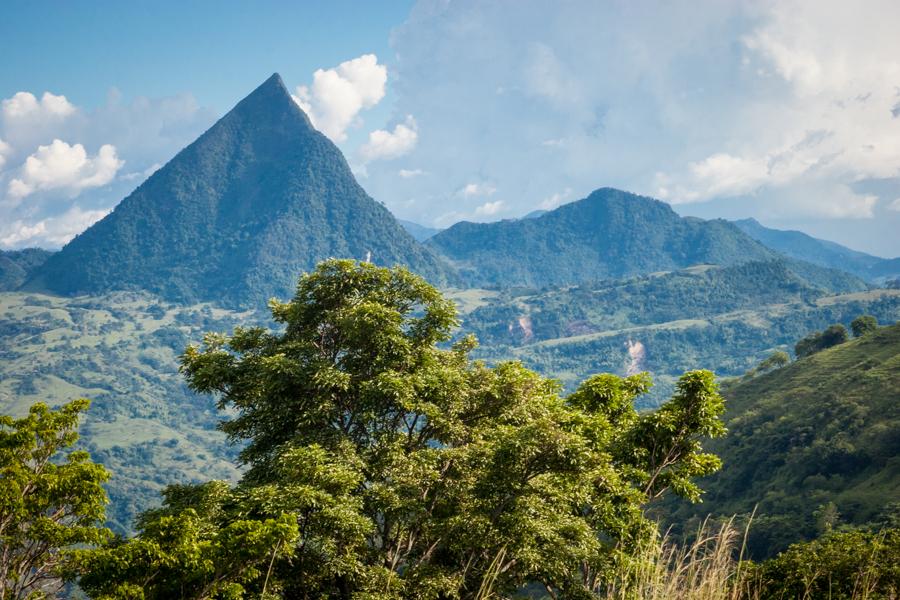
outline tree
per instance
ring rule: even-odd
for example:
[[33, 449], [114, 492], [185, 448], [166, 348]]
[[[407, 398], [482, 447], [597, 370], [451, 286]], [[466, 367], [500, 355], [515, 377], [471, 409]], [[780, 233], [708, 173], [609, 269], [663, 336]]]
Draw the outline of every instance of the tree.
[[[725, 409], [711, 372], [687, 372], [678, 383], [676, 396], [654, 413], [638, 414], [633, 402], [652, 385], [646, 373], [627, 377], [601, 374], [587, 379], [571, 397], [561, 397], [559, 384], [541, 377], [513, 361], [491, 367], [468, 358], [476, 340], [464, 336], [446, 348], [457, 323], [454, 306], [425, 281], [401, 268], [385, 269], [361, 262], [331, 260], [301, 278], [294, 300], [270, 305], [282, 332], [240, 327], [231, 336], [208, 335], [203, 348], [187, 348], [182, 367], [193, 390], [218, 394], [220, 408], [232, 411], [222, 427], [236, 442], [246, 443], [239, 458], [248, 467], [242, 480], [217, 506], [210, 531], [223, 531], [237, 522], [291, 523], [297, 528], [254, 549], [254, 564], [268, 556], [269, 567], [235, 577], [226, 573], [230, 559], [207, 553], [208, 573], [225, 573], [235, 597], [264, 589], [292, 598], [476, 598], [489, 592], [510, 593], [530, 582], [539, 582], [554, 595], [579, 598], [601, 589], [614, 567], [627, 563], [634, 548], [656, 534], [655, 525], [644, 516], [643, 507], [669, 490], [694, 500], [701, 494], [693, 479], [716, 471], [719, 459], [702, 451], [701, 440], [725, 433], [719, 417]], [[144, 517], [140, 535], [124, 545], [152, 542], [160, 536], [146, 526], [172, 515], [207, 512], [205, 496], [181, 490], [178, 504], [168, 497], [164, 512]], [[159, 577], [185, 597], [200, 597], [191, 561], [176, 561]], [[137, 589], [141, 570], [92, 571], [91, 581], [104, 579], [108, 590]]]
[[878, 329], [878, 325], [877, 319], [871, 315], [860, 315], [851, 322], [851, 329], [854, 337], [859, 338]]
[[790, 357], [786, 352], [782, 351], [774, 352], [760, 363], [757, 371], [764, 372], [782, 367], [790, 363]]
[[68, 556], [66, 549], [77, 544], [95, 544], [104, 540], [109, 532], [100, 526], [104, 519], [104, 510], [107, 499], [103, 484], [110, 476], [101, 465], [94, 464], [85, 451], [71, 451], [64, 458], [61, 451], [72, 446], [78, 440], [77, 427], [80, 414], [89, 407], [89, 400], [79, 399], [52, 410], [42, 403], [32, 405], [27, 416], [17, 420], [10, 416], [0, 416], [0, 599], [41, 597], [44, 593], [51, 593], [60, 587], [62, 571], [66, 566]]
[[[272, 591], [268, 586], [267, 567], [279, 558], [290, 556], [297, 536], [297, 523], [287, 513], [276, 519], [243, 519], [235, 516], [236, 510], [226, 518], [228, 504], [242, 505], [242, 499], [223, 482], [215, 481], [195, 486], [173, 485], [164, 492], [164, 507], [146, 512], [139, 520], [140, 535], [130, 540], [118, 538], [98, 549], [73, 552], [74, 559], [70, 570], [73, 576], [80, 574], [79, 586], [94, 598], [139, 598], [164, 600], [170, 598], [241, 598], [250, 589], [260, 594]], [[260, 580], [262, 587], [252, 587]]]
[[840, 324], [833, 324], [821, 332], [813, 332], [796, 343], [795, 348], [795, 354], [798, 359], [808, 356], [823, 350], [846, 342], [849, 338], [846, 328]]

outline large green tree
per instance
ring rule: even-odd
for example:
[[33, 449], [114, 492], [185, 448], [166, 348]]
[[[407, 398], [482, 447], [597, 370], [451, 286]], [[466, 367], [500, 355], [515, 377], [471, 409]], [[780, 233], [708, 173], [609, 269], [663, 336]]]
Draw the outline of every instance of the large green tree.
[[[182, 366], [192, 389], [216, 394], [230, 418], [222, 426], [235, 442], [245, 443], [240, 456], [247, 469], [243, 480], [209, 508], [208, 494], [181, 491], [160, 510], [143, 517], [139, 537], [85, 556], [89, 577], [106, 581], [104, 592], [112, 596], [136, 589], [142, 575], [126, 568], [101, 570], [122, 557], [127, 566], [142, 545], [161, 538], [153, 528], [164, 519], [201, 514], [210, 528], [170, 547], [169, 555], [179, 554], [181, 545], [226, 543], [229, 526], [248, 523], [293, 524], [257, 547], [242, 543], [256, 568], [236, 575], [227, 572], [234, 555], [210, 552], [205, 572], [221, 574], [218, 588], [186, 586], [195, 576], [188, 561], [170, 560], [163, 577], [188, 597], [234, 597], [264, 591], [291, 598], [477, 598], [492, 593], [509, 594], [527, 584], [542, 584], [551, 595], [579, 598], [602, 589], [612, 570], [627, 567], [633, 548], [657, 532], [643, 512], [646, 505], [669, 490], [695, 500], [701, 494], [692, 479], [716, 471], [719, 459], [702, 451], [701, 440], [725, 433], [719, 418], [724, 408], [711, 372], [695, 371], [681, 377], [674, 397], [654, 413], [638, 414], [633, 407], [635, 398], [649, 390], [649, 376], [591, 376], [572, 396], [562, 398], [560, 386], [511, 361], [492, 366], [468, 359], [476, 341], [468, 336], [447, 347], [457, 322], [454, 306], [425, 281], [403, 269], [333, 259], [302, 278], [292, 302], [271, 304], [279, 332], [253, 327], [207, 337], [204, 348], [188, 348]], [[166, 597], [161, 589], [144, 597]]]
[[77, 544], [98, 544], [110, 533], [101, 527], [107, 498], [103, 485], [109, 475], [103, 467], [92, 462], [85, 451], [72, 451], [63, 457], [62, 452], [76, 443], [79, 415], [90, 403], [81, 398], [53, 410], [41, 402], [32, 406], [27, 416], [17, 419], [10, 416], [0, 416], [0, 600], [44, 597], [59, 589], [68, 555], [66, 549]]

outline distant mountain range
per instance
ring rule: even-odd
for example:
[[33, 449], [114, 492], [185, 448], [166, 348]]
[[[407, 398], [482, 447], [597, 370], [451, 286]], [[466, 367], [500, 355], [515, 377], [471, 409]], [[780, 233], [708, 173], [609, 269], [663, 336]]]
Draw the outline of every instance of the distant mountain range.
[[[518, 286], [536, 288], [574, 284], [679, 269], [701, 264], [732, 265], [752, 261], [778, 259], [781, 255], [753, 239], [733, 224], [723, 220], [706, 220], [680, 216], [667, 204], [657, 200], [610, 188], [595, 190], [586, 198], [562, 206], [552, 211], [529, 218], [488, 223], [461, 222], [429, 238], [425, 244], [450, 261], [466, 283], [478, 287], [505, 287]], [[791, 264], [804, 273], [804, 278], [822, 283], [822, 270], [812, 265], [796, 262]]]
[[854, 274], [868, 281], [878, 282], [887, 279], [900, 278], [900, 258], [887, 259], [874, 256], [847, 248], [837, 243], [819, 239], [799, 231], [766, 228], [753, 218], [734, 221], [734, 224], [745, 233], [766, 246], [791, 257], [819, 265], [843, 270]]
[[201, 136], [151, 176], [109, 214], [54, 254], [4, 254], [0, 259], [0, 288], [74, 295], [141, 289], [181, 303], [212, 301], [227, 307], [261, 307], [268, 298], [292, 296], [297, 276], [328, 257], [347, 257], [386, 265], [403, 264], [438, 285], [459, 287], [542, 288], [628, 277], [707, 264], [724, 266], [783, 259], [791, 271], [815, 287], [841, 293], [864, 287], [862, 281], [846, 275], [847, 271], [871, 281], [884, 277], [892, 263], [797, 233], [768, 230], [754, 221], [731, 222], [679, 216], [667, 203], [610, 188], [598, 189], [587, 197], [549, 211], [534, 211], [522, 218], [489, 223], [460, 222], [443, 231], [396, 219], [358, 185], [339, 149], [312, 126], [276, 73]]
[[424, 226], [411, 221], [401, 219], [397, 219], [398, 223], [411, 235], [419, 242], [423, 242], [434, 235], [441, 231], [441, 229]]
[[271, 296], [291, 297], [299, 274], [312, 269], [317, 262], [330, 257], [348, 257], [384, 265], [402, 264], [438, 284], [450, 282], [453, 272], [407, 233], [384, 206], [370, 198], [355, 180], [340, 150], [311, 124], [276, 73], [121, 202], [112, 213], [74, 239], [31, 275], [23, 288], [69, 295], [138, 287], [184, 303], [210, 299], [226, 306], [262, 306]]

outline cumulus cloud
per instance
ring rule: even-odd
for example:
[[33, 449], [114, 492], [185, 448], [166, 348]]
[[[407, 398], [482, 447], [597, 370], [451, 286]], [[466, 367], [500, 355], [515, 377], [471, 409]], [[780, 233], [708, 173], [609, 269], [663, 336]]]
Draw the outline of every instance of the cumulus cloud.
[[397, 124], [392, 131], [382, 130], [376, 130], [369, 133], [368, 141], [360, 149], [360, 156], [364, 162], [370, 162], [376, 160], [387, 160], [397, 158], [407, 154], [414, 149], [418, 139], [416, 120], [409, 114], [403, 123]]
[[70, 145], [56, 138], [50, 145], [40, 147], [28, 157], [18, 173], [8, 184], [8, 194], [14, 200], [19, 200], [38, 191], [57, 190], [64, 190], [71, 196], [75, 196], [85, 189], [103, 186], [110, 182], [124, 163], [117, 155], [115, 147], [107, 144], [100, 147], [98, 153], [93, 157], [89, 157], [83, 145], [79, 144]]
[[2, 100], [2, 112], [4, 120], [44, 118], [64, 118], [71, 115], [76, 111], [76, 107], [69, 102], [64, 95], [55, 95], [49, 92], [45, 92], [39, 101], [31, 92], [17, 92], [13, 97]]
[[544, 210], [553, 210], [562, 204], [572, 196], [572, 188], [566, 188], [561, 192], [556, 192], [546, 198], [539, 204], [538, 208]]
[[0, 227], [0, 246], [9, 247], [29, 247], [34, 246], [54, 248], [58, 248], [64, 245], [82, 231], [108, 214], [110, 210], [85, 210], [75, 206], [61, 214], [31, 223], [21, 220], [17, 220]]
[[900, 212], [900, 198], [895, 198], [888, 206], [889, 209], [898, 212]]
[[459, 193], [462, 197], [467, 198], [485, 196], [492, 196], [497, 191], [495, 186], [488, 183], [473, 183], [469, 183], [462, 187]]
[[355, 121], [362, 110], [373, 107], [384, 98], [387, 79], [387, 68], [379, 63], [375, 54], [366, 54], [329, 69], [319, 69], [314, 72], [312, 84], [308, 86], [302, 85], [297, 87], [294, 99], [307, 114], [315, 127], [337, 143], [346, 140], [346, 131]]
[[[804, 0], [733, 3], [708, 0], [692, 3], [560, 3], [550, 12], [537, 0], [522, 0], [513, 11], [503, 2], [420, 0], [392, 38], [398, 61], [391, 64], [393, 104], [397, 115], [414, 114], [422, 135], [408, 159], [435, 176], [399, 182], [395, 170], [372, 165], [366, 187], [377, 198], [416, 197], [419, 221], [447, 218], [446, 189], [463, 190], [474, 174], [502, 189], [510, 212], [523, 214], [568, 187], [574, 200], [601, 186], [614, 186], [679, 203], [678, 211], [705, 211], [704, 216], [757, 216], [776, 226], [783, 221], [815, 233], [825, 220], [872, 216], [892, 220], [900, 228], [900, 213], [886, 209], [897, 195], [862, 190], [869, 180], [900, 180], [900, 37], [883, 24], [900, 20], [900, 4], [875, 0], [863, 10], [853, 4]], [[878, 250], [862, 222], [824, 228], [841, 234], [839, 241]], [[882, 252], [900, 253], [899, 242], [883, 237]], [[472, 216], [464, 206], [457, 216]]]
[[480, 216], [493, 216], [500, 212], [504, 207], [504, 202], [501, 200], [491, 202], [487, 202], [479, 206], [475, 210], [475, 215]]
[[399, 176], [404, 179], [409, 179], [420, 176], [426, 173], [421, 169], [401, 169], [397, 172]]
[[[30, 92], [20, 92], [0, 102], [0, 247], [21, 247], [31, 245], [59, 246], [104, 215], [137, 184], [208, 127], [216, 114], [200, 106], [190, 94], [161, 98], [136, 97], [126, 102], [114, 88], [109, 93], [105, 104], [91, 108], [76, 107], [62, 95], [45, 92], [40, 99]], [[133, 171], [122, 173], [125, 160]]]
[[1, 173], [6, 162], [6, 156], [11, 153], [11, 148], [9, 144], [0, 139], [0, 171]]

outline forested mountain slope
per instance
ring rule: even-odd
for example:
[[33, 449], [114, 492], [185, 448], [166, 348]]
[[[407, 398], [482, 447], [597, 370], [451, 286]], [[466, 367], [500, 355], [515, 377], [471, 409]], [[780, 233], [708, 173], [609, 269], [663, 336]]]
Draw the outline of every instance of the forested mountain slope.
[[290, 297], [299, 274], [312, 268], [318, 262], [329, 257], [368, 258], [380, 265], [402, 264], [440, 285], [453, 277], [434, 255], [408, 235], [386, 208], [368, 196], [355, 180], [339, 149], [312, 126], [276, 73], [199, 138], [159, 170], [117, 206], [112, 213], [80, 235], [38, 269], [25, 286], [27, 290], [46, 291], [67, 295], [140, 288], [183, 303], [209, 299], [228, 306], [263, 307], [271, 296]]
[[724, 469], [701, 484], [707, 491], [702, 505], [679, 505], [669, 517], [676, 523], [687, 523], [691, 516], [747, 514], [758, 508], [751, 530], [751, 547], [757, 556], [773, 554], [797, 539], [809, 539], [843, 523], [856, 525], [882, 522], [900, 515], [900, 325], [892, 325], [797, 361], [769, 373], [723, 386], [728, 408], [726, 418], [729, 434], [709, 446], [724, 460]]

